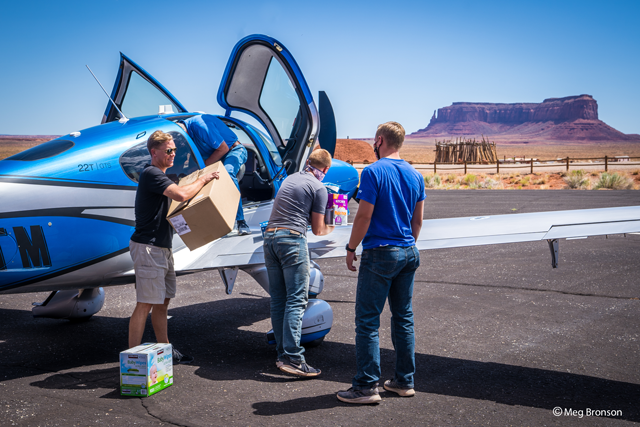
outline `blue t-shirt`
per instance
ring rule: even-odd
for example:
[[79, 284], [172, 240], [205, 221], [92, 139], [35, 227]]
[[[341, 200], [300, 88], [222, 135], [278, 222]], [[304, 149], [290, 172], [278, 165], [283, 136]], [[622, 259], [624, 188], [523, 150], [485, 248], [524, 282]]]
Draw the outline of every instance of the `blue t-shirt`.
[[362, 243], [364, 249], [371, 249], [376, 247], [389, 245], [398, 246], [411, 246], [416, 244], [411, 232], [411, 221], [416, 204], [426, 198], [423, 177], [410, 164], [401, 159], [383, 158], [363, 169], [357, 197], [374, 205], [374, 209], [369, 228]]
[[207, 114], [203, 114], [183, 120], [188, 133], [196, 145], [204, 160], [208, 159], [215, 150], [224, 142], [230, 147], [238, 140], [236, 134], [223, 122], [215, 116]]

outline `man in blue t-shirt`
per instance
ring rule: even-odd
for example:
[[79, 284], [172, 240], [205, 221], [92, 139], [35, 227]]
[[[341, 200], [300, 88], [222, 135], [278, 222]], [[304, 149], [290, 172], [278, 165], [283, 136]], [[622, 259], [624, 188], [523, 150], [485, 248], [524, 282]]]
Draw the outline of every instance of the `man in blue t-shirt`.
[[393, 379], [385, 381], [384, 388], [401, 396], [414, 396], [415, 353], [414, 324], [412, 305], [412, 297], [415, 271], [420, 266], [419, 253], [415, 246], [422, 224], [425, 194], [423, 177], [408, 163], [400, 158], [399, 152], [405, 137], [405, 130], [398, 122], [387, 122], [378, 127], [374, 142], [374, 152], [379, 160], [363, 170], [358, 193], [360, 201], [347, 248], [346, 265], [354, 272], [355, 250], [362, 241], [363, 249], [356, 294], [356, 347], [357, 371], [350, 389], [338, 392], [337, 399], [349, 403], [373, 403], [381, 400], [377, 388], [381, 373], [378, 329], [380, 325], [380, 315], [388, 298], [391, 315], [391, 335], [396, 355], [395, 375]]
[[[194, 142], [203, 158], [207, 167], [218, 161], [222, 161], [238, 190], [240, 192], [237, 175], [242, 165], [247, 161], [248, 155], [246, 148], [241, 144], [236, 135], [223, 121], [213, 115], [202, 114], [177, 122], [188, 134]], [[240, 198], [236, 217], [238, 234], [243, 235], [252, 234], [250, 229], [244, 218], [242, 198]]]

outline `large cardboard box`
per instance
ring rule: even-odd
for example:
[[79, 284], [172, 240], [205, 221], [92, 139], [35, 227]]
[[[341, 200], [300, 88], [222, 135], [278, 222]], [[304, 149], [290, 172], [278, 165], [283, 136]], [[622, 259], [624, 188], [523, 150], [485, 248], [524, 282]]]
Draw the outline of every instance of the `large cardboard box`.
[[150, 396], [172, 385], [173, 383], [172, 345], [163, 343], [158, 344], [152, 343], [145, 343], [127, 350], [120, 353], [120, 394], [123, 395], [142, 397]]
[[233, 228], [238, 206], [240, 194], [221, 161], [195, 172], [181, 179], [178, 185], [182, 186], [191, 184], [204, 174], [219, 171], [219, 179], [214, 179], [202, 188], [199, 193], [187, 202], [172, 201], [169, 208], [168, 219], [176, 232], [190, 250], [196, 249], [229, 233]]

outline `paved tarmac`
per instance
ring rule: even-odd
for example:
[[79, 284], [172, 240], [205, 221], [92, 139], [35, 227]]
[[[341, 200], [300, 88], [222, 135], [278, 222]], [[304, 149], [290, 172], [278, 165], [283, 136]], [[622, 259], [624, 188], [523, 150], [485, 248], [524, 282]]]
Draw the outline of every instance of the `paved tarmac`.
[[[416, 397], [402, 398], [383, 391], [381, 404], [355, 407], [336, 400], [335, 392], [348, 388], [355, 370], [354, 305], [357, 275], [347, 270], [342, 259], [319, 262], [326, 277], [323, 297], [334, 309], [334, 327], [322, 345], [307, 350], [308, 363], [324, 371], [318, 379], [304, 380], [284, 375], [275, 366], [275, 350], [265, 342], [264, 333], [270, 328], [268, 295], [247, 275], [241, 272], [232, 295], [227, 297], [217, 271], [179, 278], [179, 294], [170, 307], [169, 336], [178, 349], [196, 357], [194, 364], [175, 367], [175, 385], [149, 398], [120, 397], [118, 389], [118, 352], [126, 348], [128, 318], [135, 304], [133, 286], [107, 288], [105, 308], [89, 321], [77, 323], [61, 320], [31, 318], [30, 302], [43, 300], [47, 294], [0, 295], [0, 426], [130, 426], [318, 425], [323, 426], [363, 425], [540, 426], [544, 425], [615, 426], [640, 422], [640, 234], [560, 241], [559, 269], [552, 269], [547, 242], [500, 245], [421, 252], [422, 265], [417, 273], [414, 296], [416, 328]], [[635, 205], [640, 205], [640, 191], [471, 191], [428, 191], [425, 219]], [[380, 328], [383, 378], [392, 377], [394, 360], [387, 309]], [[149, 323], [145, 341], [154, 339]]]

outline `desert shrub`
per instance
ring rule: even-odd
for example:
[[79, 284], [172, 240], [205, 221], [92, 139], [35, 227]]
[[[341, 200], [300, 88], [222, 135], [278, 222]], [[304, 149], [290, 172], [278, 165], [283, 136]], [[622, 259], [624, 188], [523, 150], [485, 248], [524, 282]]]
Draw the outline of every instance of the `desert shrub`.
[[530, 181], [530, 177], [528, 176], [526, 176], [522, 178], [521, 177], [520, 184], [524, 186], [529, 185]]
[[494, 189], [499, 187], [501, 183], [501, 181], [497, 181], [490, 178], [486, 178], [486, 179], [477, 183], [477, 187], [479, 188], [486, 189]]
[[542, 176], [538, 179], [530, 181], [532, 185], [542, 185], [547, 183], [548, 181], [548, 177], [544, 176]]
[[467, 184], [470, 185], [473, 183], [476, 183], [477, 179], [477, 176], [473, 174], [469, 174], [465, 175], [462, 181]]
[[633, 175], [635, 176], [640, 174], [640, 171], [638, 170], [636, 170], [632, 172], [632, 176]]
[[563, 178], [567, 184], [569, 188], [574, 189], [578, 189], [585, 188], [589, 182], [588, 178], [584, 175], [587, 173], [583, 170], [573, 170]]
[[450, 174], [446, 176], [446, 181], [450, 183], [455, 183], [457, 180], [457, 176], [454, 174]]
[[429, 176], [430, 175], [428, 175], [424, 177], [425, 182], [425, 186], [428, 188], [435, 188], [441, 185], [441, 177], [437, 174]]
[[596, 183], [593, 189], [612, 189], [616, 190], [625, 189], [631, 189], [633, 185], [632, 181], [628, 178], [626, 176], [615, 173], [610, 174], [605, 172], [606, 173], [602, 173], [599, 179]]

